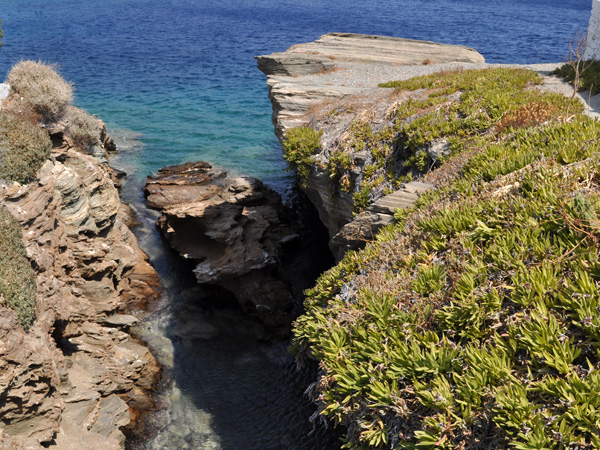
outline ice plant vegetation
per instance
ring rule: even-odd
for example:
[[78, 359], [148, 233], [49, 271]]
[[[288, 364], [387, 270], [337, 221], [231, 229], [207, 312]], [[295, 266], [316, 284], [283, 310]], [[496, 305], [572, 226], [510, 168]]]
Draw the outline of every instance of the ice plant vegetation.
[[306, 312], [295, 324], [294, 348], [299, 358], [312, 357], [320, 360], [320, 374], [311, 391], [322, 415], [347, 427], [345, 448], [462, 449], [600, 449], [600, 138], [600, 122], [583, 115], [581, 105], [571, 105], [572, 121], [563, 120], [567, 98], [538, 92], [532, 86], [541, 82], [537, 74], [508, 68], [432, 75], [389, 85], [429, 93], [426, 99], [399, 106], [397, 128], [389, 137], [416, 172], [423, 172], [414, 158], [426, 144], [442, 136], [450, 141], [452, 153], [425, 175], [437, 183], [437, 189], [421, 197], [412, 209], [397, 211], [397, 224], [384, 229], [364, 250], [348, 253], [338, 265], [325, 273], [306, 294]]

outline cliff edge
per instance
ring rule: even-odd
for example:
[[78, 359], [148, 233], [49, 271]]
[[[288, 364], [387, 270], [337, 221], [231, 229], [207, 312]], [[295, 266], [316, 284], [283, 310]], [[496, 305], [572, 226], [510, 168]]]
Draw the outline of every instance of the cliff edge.
[[[42, 116], [31, 101], [13, 88], [0, 109], [2, 127], [0, 161], [0, 203], [3, 230], [10, 229], [11, 233], [2, 236], [2, 249], [22, 249], [25, 265], [15, 274], [13, 261], [0, 256], [3, 275], [13, 274], [16, 281], [1, 285], [3, 296], [0, 301], [0, 430], [25, 448], [90, 449], [123, 449], [125, 438], [121, 428], [132, 425], [140, 412], [154, 407], [150, 392], [158, 380], [159, 366], [147, 348], [134, 338], [130, 329], [139, 319], [124, 312], [141, 306], [159, 295], [160, 285], [157, 275], [128, 227], [132, 220], [130, 209], [120, 201], [118, 175], [106, 164], [107, 152], [115, 148], [102, 122], [69, 105], [63, 105], [60, 116]], [[31, 157], [31, 165], [17, 170], [14, 165]], [[26, 180], [22, 176], [30, 167], [32, 172]], [[85, 120], [85, 140], [82, 131], [81, 120]], [[14, 286], [24, 286], [21, 292], [14, 292]]]

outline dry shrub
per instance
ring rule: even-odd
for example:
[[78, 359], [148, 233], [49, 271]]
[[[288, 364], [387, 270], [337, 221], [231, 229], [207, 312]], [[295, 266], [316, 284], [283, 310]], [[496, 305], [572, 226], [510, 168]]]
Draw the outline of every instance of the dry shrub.
[[35, 179], [39, 169], [48, 158], [51, 150], [52, 144], [46, 131], [29, 121], [9, 112], [1, 112], [0, 117], [0, 178], [10, 181], [16, 181], [20, 183], [27, 183]]
[[39, 62], [27, 60], [19, 62], [12, 68], [7, 77], [7, 82], [15, 92], [32, 105], [33, 109], [40, 114], [47, 121], [54, 121], [60, 118], [67, 104], [71, 102], [73, 98], [73, 88], [71, 84], [63, 79], [57, 72], [55, 66]]
[[528, 127], [541, 124], [549, 120], [552, 116], [557, 111], [556, 107], [546, 102], [533, 102], [522, 105], [514, 111], [509, 112], [503, 116], [496, 128], [497, 132], [501, 133], [510, 128], [515, 130], [524, 127]]
[[14, 94], [8, 96], [2, 103], [2, 109], [9, 113], [19, 117], [27, 121], [33, 125], [37, 125], [43, 117], [39, 113], [35, 111], [33, 107], [30, 103], [25, 101], [19, 96]]
[[26, 255], [26, 249], [23, 241], [21, 227], [17, 221], [4, 206], [0, 206], [0, 305], [7, 307], [15, 311], [18, 321], [27, 329], [35, 319], [36, 297], [36, 281], [35, 274]]
[[100, 130], [100, 124], [99, 120], [82, 109], [74, 107], [69, 107], [66, 112], [67, 130], [66, 128], [67, 135], [71, 137], [74, 145], [84, 150], [99, 142]]

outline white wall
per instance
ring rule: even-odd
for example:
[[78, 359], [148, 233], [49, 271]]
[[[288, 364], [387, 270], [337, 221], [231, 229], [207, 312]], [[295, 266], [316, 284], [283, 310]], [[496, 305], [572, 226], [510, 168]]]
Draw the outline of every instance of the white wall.
[[587, 37], [588, 45], [585, 55], [585, 59], [600, 59], [600, 0], [592, 0], [592, 10], [589, 24]]

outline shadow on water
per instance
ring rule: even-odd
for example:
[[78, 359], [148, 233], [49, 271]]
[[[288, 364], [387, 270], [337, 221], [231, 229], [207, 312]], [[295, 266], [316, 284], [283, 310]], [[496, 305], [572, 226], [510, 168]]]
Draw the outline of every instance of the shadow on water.
[[[340, 448], [338, 433], [319, 425], [315, 427], [308, 419], [316, 410], [304, 394], [305, 389], [315, 378], [315, 366], [298, 372], [294, 359], [287, 350], [289, 342], [266, 340], [267, 334], [262, 325], [246, 317], [238, 308], [234, 298], [224, 290], [197, 284], [188, 265], [163, 242], [154, 225], [157, 214], [145, 207], [141, 189], [143, 180], [129, 175], [123, 185], [122, 198], [133, 207], [140, 225], [134, 231], [143, 249], [148, 253], [165, 287], [164, 295], [148, 312], [136, 330], [163, 366], [163, 379], [157, 391], [157, 410], [144, 418], [142, 437], [128, 440], [128, 448], [132, 450], [151, 449], [254, 449], [327, 450]], [[324, 265], [331, 264], [330, 255], [303, 241], [296, 246], [303, 248], [313, 248], [315, 253], [306, 258], [298, 258], [297, 248], [289, 248], [286, 263], [293, 273], [300, 275], [293, 280], [296, 295], [308, 286], [307, 278], [314, 277], [324, 268], [313, 263], [318, 260]], [[139, 151], [135, 137], [116, 134], [116, 140], [122, 152], [111, 160], [111, 165], [134, 175], [136, 169], [127, 162], [134, 160], [127, 152]], [[297, 198], [296, 209], [303, 202]]]

